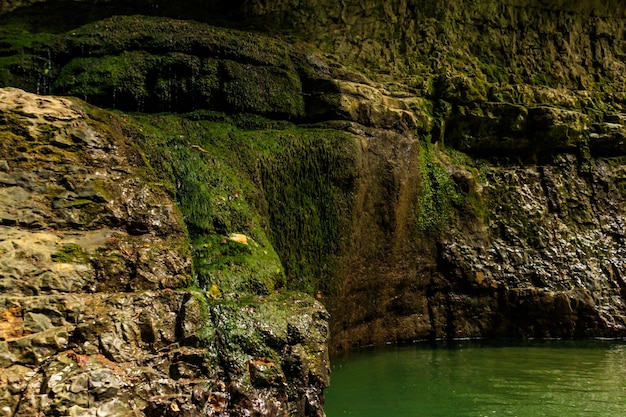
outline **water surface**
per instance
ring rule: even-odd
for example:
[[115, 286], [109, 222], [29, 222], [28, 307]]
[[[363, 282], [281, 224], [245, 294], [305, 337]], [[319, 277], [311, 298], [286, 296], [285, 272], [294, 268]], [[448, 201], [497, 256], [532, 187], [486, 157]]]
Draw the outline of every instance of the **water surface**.
[[326, 411], [328, 417], [354, 416], [359, 417], [557, 417], [615, 417], [626, 416], [626, 344], [622, 342], [587, 341], [583, 342], [540, 342], [503, 346], [459, 342], [452, 346], [440, 347], [416, 345], [363, 350], [334, 359], [331, 386], [326, 393]]

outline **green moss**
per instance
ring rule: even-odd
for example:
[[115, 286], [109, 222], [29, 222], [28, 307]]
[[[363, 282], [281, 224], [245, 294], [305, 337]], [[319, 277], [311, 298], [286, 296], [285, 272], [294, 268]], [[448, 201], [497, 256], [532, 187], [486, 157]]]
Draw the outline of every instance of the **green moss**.
[[143, 16], [118, 16], [78, 28], [50, 44], [50, 48], [65, 56], [74, 58], [63, 64], [53, 85], [53, 93], [77, 96], [99, 106], [142, 111], [188, 111], [198, 108], [209, 108], [237, 112], [251, 112], [291, 118], [304, 116], [304, 103], [300, 78], [292, 65], [288, 45], [263, 35], [218, 28], [194, 22]]
[[332, 131], [304, 132], [284, 142], [284, 148], [279, 152], [266, 155], [261, 164], [262, 184], [271, 226], [270, 235], [284, 265], [289, 279], [287, 287], [310, 293], [320, 289], [325, 290], [332, 284], [329, 280], [333, 266], [334, 254], [339, 251], [343, 233], [348, 226], [343, 223], [347, 220], [356, 173], [354, 160], [356, 139], [352, 136]]
[[[75, 58], [64, 67], [54, 85], [54, 90], [82, 98], [93, 103], [115, 107], [116, 101], [129, 102], [124, 107], [134, 105], [136, 109], [142, 109], [147, 95], [146, 67], [153, 65], [151, 55], [140, 52], [133, 51], [117, 56], [109, 56], [101, 58]], [[104, 102], [105, 98], [110, 98], [111, 102]]]
[[75, 244], [66, 244], [59, 247], [55, 253], [51, 255], [52, 261], [62, 263], [77, 263], [84, 264], [89, 263], [89, 255], [85, 253], [83, 249], [79, 245]]
[[421, 141], [420, 157], [420, 171], [421, 175], [420, 182], [417, 209], [417, 229], [423, 231], [436, 231], [441, 229], [448, 224], [452, 217], [453, 213], [453, 207], [459, 204], [462, 198], [457, 186], [443, 164], [439, 162], [435, 154], [434, 146], [430, 143], [430, 137], [425, 140]]
[[54, 70], [54, 65], [51, 59], [51, 50], [49, 46], [55, 38], [53, 34], [31, 32], [25, 29], [24, 25], [12, 23], [0, 24], [0, 87], [13, 86], [49, 94]]
[[149, 52], [159, 52], [164, 50], [188, 54], [194, 52], [202, 56], [214, 56], [221, 59], [231, 59], [257, 65], [285, 68], [290, 67], [289, 50], [285, 43], [262, 34], [217, 27], [189, 20], [180, 20], [143, 15], [129, 16], [119, 15], [82, 26], [66, 34], [67, 47], [87, 52], [93, 56], [116, 55], [132, 50], [143, 50]]
[[492, 61], [485, 62], [481, 62], [481, 70], [485, 75], [488, 82], [501, 84], [509, 82], [509, 77], [508, 70], [497, 63], [495, 63]]
[[239, 112], [253, 112], [265, 114], [287, 114], [299, 117], [304, 115], [304, 102], [302, 94], [302, 86], [298, 76], [294, 73], [280, 68], [256, 66], [229, 61], [223, 61], [226, 78], [223, 87], [226, 104], [233, 110]]
[[[191, 239], [195, 273], [200, 286], [205, 289], [216, 283], [224, 293], [246, 293], [267, 294], [284, 285], [284, 273], [280, 262], [263, 229], [263, 222], [254, 204], [260, 200], [259, 192], [253, 185], [251, 176], [254, 159], [250, 135], [235, 128], [232, 124], [202, 120], [208, 118], [219, 118], [216, 114], [208, 113], [200, 115], [196, 111], [190, 119], [167, 115], [153, 116], [137, 116], [134, 120], [143, 132], [139, 137], [139, 143], [146, 153], [146, 159], [165, 181], [171, 183]], [[227, 239], [234, 232], [248, 237], [248, 246]]]
[[209, 301], [205, 295], [203, 290], [199, 288], [192, 288], [194, 287], [188, 289], [199, 309], [200, 321], [204, 324], [197, 336], [202, 346], [211, 346], [215, 337], [214, 328], [212, 325]]
[[231, 123], [238, 128], [244, 130], [284, 130], [291, 129], [295, 126], [288, 122], [283, 120], [276, 120], [268, 119], [259, 115], [247, 113], [237, 113], [231, 117]]
[[2, 41], [0, 48], [2, 55], [8, 55], [12, 52], [18, 53], [23, 51], [38, 44], [43, 44], [55, 39], [55, 35], [43, 32], [35, 33], [25, 29], [23, 24], [5, 24], [0, 27], [0, 37]]
[[223, 61], [175, 52], [164, 55], [135, 51], [101, 57], [75, 58], [64, 66], [54, 84], [54, 92], [77, 96], [101, 106], [121, 108], [126, 110], [155, 111], [171, 110], [186, 111], [196, 108], [217, 108], [235, 112], [251, 112], [300, 118], [304, 113], [304, 103], [301, 83], [296, 73], [281, 68], [252, 65], [228, 60]]
[[[312, 292], [328, 286], [333, 256], [339, 249], [355, 175], [354, 158], [356, 140], [350, 135], [328, 130], [297, 128], [287, 123], [268, 120], [261, 117], [242, 114], [232, 118], [216, 112], [196, 111], [183, 118], [172, 115], [138, 116], [134, 118], [139, 135], [138, 140], [151, 166], [171, 184], [184, 217], [193, 247], [194, 269], [200, 285], [205, 289], [216, 283], [224, 293], [247, 293], [266, 294], [283, 287]], [[249, 245], [241, 245], [227, 239], [233, 232], [247, 235]]]
[[[418, 201], [417, 229], [423, 231], [439, 231], [452, 226], [456, 220], [460, 219], [464, 221], [487, 223], [489, 215], [489, 211], [481, 191], [480, 183], [486, 181], [483, 174], [481, 162], [477, 161], [466, 154], [438, 143], [433, 145], [427, 138], [421, 143], [420, 158], [420, 185]], [[449, 172], [457, 172], [454, 176]]]
[[559, 86], [558, 82], [554, 78], [549, 72], [535, 72], [532, 77], [532, 82], [535, 86], [546, 87], [551, 87], [555, 88]]
[[244, 384], [263, 384], [267, 378], [263, 375], [251, 375], [248, 370], [251, 360], [258, 359], [267, 364], [271, 364], [270, 375], [275, 371], [280, 372], [283, 365], [281, 350], [296, 339], [306, 339], [312, 346], [311, 350], [306, 348], [298, 353], [303, 355], [302, 362], [314, 372], [314, 367], [321, 358], [314, 353], [319, 352], [319, 343], [326, 342], [326, 332], [312, 325], [311, 319], [316, 320], [315, 315], [321, 313], [320, 308], [313, 299], [300, 293], [286, 291], [282, 293], [265, 296], [243, 296], [236, 300], [221, 302], [209, 306], [215, 327], [215, 335], [219, 342], [218, 349], [223, 358], [224, 365]]
[[98, 178], [96, 178], [92, 181], [91, 185], [93, 189], [97, 194], [98, 196], [107, 201], [113, 200], [113, 195], [110, 189], [110, 185], [105, 183], [105, 182]]
[[248, 244], [239, 243], [225, 237], [217, 235], [206, 235], [193, 240], [192, 247], [193, 264], [198, 278], [199, 283], [202, 287], [207, 288], [214, 284], [227, 295], [251, 293], [256, 294], [269, 294], [284, 285], [284, 276], [282, 266], [272, 248], [268, 246], [264, 247], [249, 239]]

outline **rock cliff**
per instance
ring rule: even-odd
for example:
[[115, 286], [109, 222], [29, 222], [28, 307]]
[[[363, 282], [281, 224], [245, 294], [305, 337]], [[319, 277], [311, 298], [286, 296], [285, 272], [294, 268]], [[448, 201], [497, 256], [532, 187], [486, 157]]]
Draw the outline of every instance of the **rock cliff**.
[[[7, 359], [5, 366], [34, 382], [4, 395], [12, 406], [37, 397], [60, 416], [85, 399], [59, 400], [73, 392], [71, 382], [51, 393], [46, 367], [62, 359], [80, 369], [85, 354], [98, 369], [118, 366], [142, 376], [146, 366], [159, 369], [170, 390], [160, 395], [116, 378], [114, 393], [97, 401], [141, 397], [132, 405], [141, 413], [184, 415], [183, 405], [204, 414], [253, 410], [273, 416], [272, 406], [293, 415], [320, 415], [320, 394], [328, 380], [324, 343], [327, 315], [315, 298], [330, 312], [330, 352], [383, 342], [458, 337], [624, 337], [626, 333], [626, 150], [625, 39], [626, 7], [622, 1], [465, 0], [431, 1], [300, 1], [297, 6], [280, 0], [235, 2], [228, 5], [142, 1], [120, 2], [3, 2], [0, 6], [0, 84], [46, 95], [37, 98], [14, 90], [2, 90], [5, 95], [29, 98], [27, 108], [54, 108], [65, 116], [35, 116], [17, 106], [5, 107], [3, 187], [7, 195], [2, 221], [11, 242], [25, 241], [36, 254], [24, 261], [17, 243], [5, 244], [11, 263], [4, 272], [6, 359], [18, 354], [9, 349], [44, 328], [66, 329], [51, 354], [33, 364]], [[30, 302], [63, 295], [99, 306], [45, 312]], [[113, 310], [122, 312], [109, 325], [80, 327]], [[112, 113], [46, 94], [75, 96], [100, 107], [119, 109]], [[115, 339], [129, 341], [130, 352], [113, 347]], [[198, 399], [190, 394], [187, 383], [202, 387]], [[23, 394], [28, 387], [44, 397]]]
[[137, 148], [122, 131], [123, 122], [110, 115], [99, 120], [85, 104], [71, 99], [35, 95], [14, 88], [0, 89], [1, 138], [0, 290], [0, 408], [5, 416], [66, 415], [153, 415], [322, 415], [320, 397], [328, 379], [326, 311], [312, 299], [291, 294], [228, 297], [216, 291], [206, 292], [194, 285], [190, 247], [182, 217], [165, 184], [159, 183]]

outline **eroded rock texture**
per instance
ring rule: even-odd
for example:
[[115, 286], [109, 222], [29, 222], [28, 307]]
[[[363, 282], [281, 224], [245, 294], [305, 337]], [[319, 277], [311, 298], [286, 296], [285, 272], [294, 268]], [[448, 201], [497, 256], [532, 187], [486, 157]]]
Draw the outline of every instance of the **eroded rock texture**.
[[[179, 206], [191, 247], [190, 261], [198, 286], [220, 305], [210, 309], [214, 331], [227, 328], [213, 345], [237, 353], [230, 341], [258, 353], [244, 327], [222, 325], [224, 314], [260, 312], [240, 303], [249, 296], [274, 299], [276, 291], [299, 290], [315, 296], [330, 310], [331, 351], [391, 341], [463, 337], [623, 337], [626, 333], [625, 207], [626, 179], [625, 23], [623, 2], [515, 0], [505, 1], [299, 1], [237, 2], [211, 10], [192, 2], [179, 7], [170, 2], [109, 2], [89, 13], [88, 2], [70, 2], [77, 10], [72, 19], [54, 19], [64, 2], [2, 2], [0, 82], [35, 92], [73, 95], [98, 105], [137, 113], [97, 119], [108, 125], [120, 123], [154, 169], [154, 178]], [[56, 259], [80, 259], [72, 269], [76, 282], [89, 287], [94, 273], [102, 273], [103, 287], [118, 291], [178, 286], [140, 263], [144, 237], [166, 239], [157, 233], [165, 222], [139, 221], [132, 213], [169, 216], [173, 213], [140, 197], [143, 183], [122, 182], [136, 173], [116, 170], [107, 161], [106, 168], [122, 179], [111, 182], [111, 190], [129, 189], [134, 196], [120, 202], [86, 179], [76, 182], [50, 181], [63, 189], [51, 197], [25, 189], [11, 194], [12, 210], [3, 215], [6, 226], [86, 230], [99, 223], [117, 231], [121, 246], [106, 246], [102, 255], [90, 247], [108, 236], [90, 235], [82, 240], [59, 236], [63, 250]], [[306, 346], [290, 322], [281, 322], [276, 355], [250, 353], [243, 379], [263, 374], [269, 363], [280, 363], [285, 377], [261, 376], [273, 398], [292, 398], [291, 391], [279, 391], [273, 383], [288, 380], [288, 368], [321, 387], [326, 382], [323, 371], [308, 373], [289, 359]], [[41, 148], [42, 155], [55, 155], [101, 139], [78, 133]], [[244, 409], [257, 403], [243, 402], [234, 376], [229, 396]], [[91, 209], [106, 203], [110, 210], [125, 208], [132, 220]], [[26, 316], [9, 304], [6, 323], [26, 322]], [[52, 205], [54, 215], [34, 210], [30, 202]], [[57, 243], [45, 240], [40, 250], [51, 251]], [[7, 188], [26, 180], [7, 176]], [[305, 412], [317, 413], [320, 408], [299, 403]], [[122, 271], [114, 281], [106, 279], [109, 270]], [[274, 340], [260, 325], [256, 327], [265, 340]], [[104, 255], [118, 252], [120, 265]], [[70, 244], [87, 245], [87, 256]], [[299, 399], [315, 397], [299, 390]], [[149, 256], [170, 256], [166, 250]]]
[[71, 99], [34, 95], [15, 88], [0, 89], [0, 187], [0, 411], [6, 416], [71, 415], [150, 415], [322, 415], [320, 396], [328, 381], [327, 338], [327, 313], [319, 304], [303, 296], [276, 296], [228, 302], [192, 288], [193, 281], [189, 245], [181, 215], [165, 186], [155, 181], [154, 173], [144, 162], [136, 146], [121, 132], [120, 121], [105, 115], [101, 121], [89, 115], [92, 109]]

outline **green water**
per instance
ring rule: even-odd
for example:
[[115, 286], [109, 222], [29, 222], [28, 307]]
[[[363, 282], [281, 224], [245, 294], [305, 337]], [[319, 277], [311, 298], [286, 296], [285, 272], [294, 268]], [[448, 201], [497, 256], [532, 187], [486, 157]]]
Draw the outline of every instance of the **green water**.
[[449, 347], [434, 347], [417, 345], [360, 351], [334, 359], [331, 386], [326, 392], [326, 411], [328, 417], [354, 416], [359, 417], [613, 417], [626, 417], [626, 343], [593, 341], [589, 342], [548, 342], [509, 346], [488, 346], [462, 342]]

